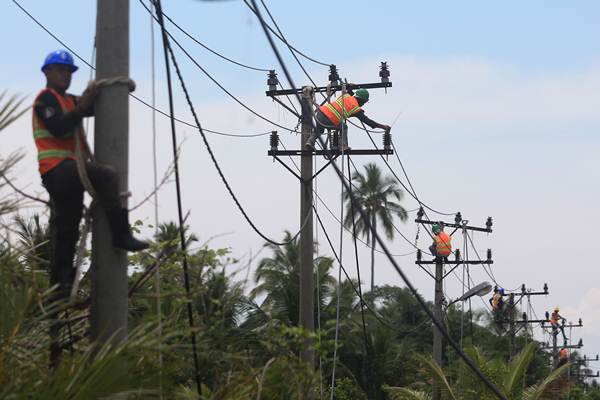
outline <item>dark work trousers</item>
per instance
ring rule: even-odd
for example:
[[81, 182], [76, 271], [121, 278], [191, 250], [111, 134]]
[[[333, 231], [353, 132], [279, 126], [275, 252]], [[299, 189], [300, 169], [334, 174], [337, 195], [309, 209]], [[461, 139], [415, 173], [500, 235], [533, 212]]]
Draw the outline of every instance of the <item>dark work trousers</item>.
[[311, 143], [315, 143], [318, 138], [327, 130], [337, 130], [339, 133], [341, 130], [342, 134], [339, 138], [339, 144], [347, 145], [347, 133], [348, 129], [346, 124], [340, 124], [337, 126], [333, 126], [331, 122], [325, 114], [318, 109], [315, 115], [316, 124], [315, 129], [311, 138]]
[[[76, 271], [73, 265], [76, 245], [79, 237], [79, 226], [82, 215], [84, 188], [79, 178], [75, 160], [67, 159], [42, 176], [42, 181], [50, 196], [51, 208], [50, 226], [51, 238], [50, 285], [58, 285], [58, 290], [53, 300], [65, 299], [69, 297]], [[113, 168], [89, 161], [86, 165], [86, 171], [104, 209], [109, 210], [120, 207], [120, 200], [118, 190], [118, 177]], [[56, 314], [53, 318], [57, 322], [51, 325], [50, 329], [51, 345], [51, 366], [56, 367], [60, 358], [59, 336], [61, 325]]]

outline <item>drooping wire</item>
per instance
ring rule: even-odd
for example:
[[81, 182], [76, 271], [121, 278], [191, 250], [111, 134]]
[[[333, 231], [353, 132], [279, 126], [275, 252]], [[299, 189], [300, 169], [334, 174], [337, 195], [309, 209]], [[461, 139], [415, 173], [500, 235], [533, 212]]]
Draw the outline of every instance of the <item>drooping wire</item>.
[[163, 12], [163, 16], [174, 26], [181, 32], [190, 39], [208, 51], [217, 56], [229, 62], [244, 68], [257, 71], [269, 72], [271, 69], [251, 66], [234, 60], [223, 55], [207, 46], [189, 33], [173, 20], [170, 16]]
[[[340, 226], [339, 239], [339, 258], [338, 271], [336, 305], [336, 318], [335, 325], [334, 346], [334, 350], [332, 362], [331, 384], [330, 389], [330, 400], [334, 400], [336, 386], [335, 384], [337, 360], [337, 353], [339, 336], [340, 320], [340, 308], [342, 284], [342, 269], [343, 247], [343, 233], [344, 231], [342, 226]], [[344, 185], [341, 186], [340, 203], [340, 221], [344, 220]], [[344, 163], [344, 157], [342, 153], [342, 157], [341, 162], [343, 171]], [[360, 288], [360, 281], [359, 286]]]
[[174, 105], [170, 69], [169, 55], [170, 45], [166, 33], [162, 16], [161, 0], [152, 0], [157, 11], [159, 24], [161, 29], [166, 73], [169, 102], [169, 109], [171, 117], [171, 131], [175, 178], [180, 242], [182, 256], [184, 275], [184, 282], [187, 300], [186, 304], [192, 344], [194, 368], [198, 395], [202, 395], [199, 363], [197, 349], [194, 319], [193, 313], [187, 256], [184, 222], [181, 195], [181, 188], [178, 164], [178, 158], [175, 122], [172, 116], [174, 115]]
[[[206, 77], [210, 80], [233, 100], [245, 109], [257, 117], [273, 125], [290, 132], [298, 132], [295, 129], [289, 128], [269, 119], [256, 111], [239, 99], [218, 81], [203, 67], [197, 61], [179, 42], [169, 31], [165, 29], [166, 33], [171, 40]], [[146, 5], [144, 4], [142, 0], [139, 0], [140, 4], [152, 15], [153, 15]], [[156, 16], [154, 16], [155, 20]]]
[[164, 27], [160, 14], [158, 14], [159, 22], [166, 38], [165, 45], [172, 61], [181, 87], [193, 117], [196, 123], [196, 127], [201, 135], [206, 148], [209, 154], [213, 164], [218, 173], [230, 196], [247, 222], [256, 233], [264, 240], [274, 245], [280, 246], [288, 244], [294, 241], [300, 234], [306, 225], [310, 214], [308, 214], [298, 232], [288, 241], [279, 242], [270, 238], [263, 233], [258, 228], [250, 218], [236, 196], [227, 180], [205, 135], [189, 93], [174, 53], [168, 40], [170, 36]]
[[[391, 224], [394, 229], [405, 241], [417, 250], [421, 250], [423, 252], [421, 253], [430, 254], [427, 250], [421, 249], [414, 244], [411, 240], [402, 233], [396, 225], [392, 223], [393, 224]], [[349, 180], [350, 185], [353, 186], [362, 196], [366, 195], [351, 181], [353, 180]], [[354, 169], [356, 174], [360, 173], [359, 172], [355, 164], [350, 157], [349, 155], [348, 157]]]
[[[365, 350], [367, 365], [366, 371], [367, 383], [367, 390], [370, 394], [370, 384], [371, 380], [370, 375], [370, 363], [371, 357], [370, 344], [368, 338], [366, 327], [364, 307], [364, 303], [362, 295], [362, 286], [358, 253], [357, 238], [355, 214], [354, 209], [354, 205], [350, 202], [350, 212], [352, 216], [352, 229], [356, 266], [360, 303], [362, 327], [364, 339]], [[350, 157], [348, 154], [348, 161], [347, 165], [348, 169], [348, 178], [351, 182], [352, 178], [350, 168]], [[352, 184], [349, 188], [352, 193]]]
[[[425, 312], [433, 323], [468, 366], [487, 387], [501, 400], [508, 400], [499, 390], [477, 367], [473, 362], [462, 350], [449, 334], [441, 322], [436, 319], [429, 307], [392, 256], [387, 246], [375, 230], [373, 235], [391, 263]], [[272, 49], [275, 54], [288, 81], [290, 86], [295, 90], [296, 96], [298, 96], [293, 80], [272, 39], [265, 25], [265, 23], [260, 12], [256, 6], [256, 0], [251, 0], [259, 20]], [[343, 175], [335, 163], [331, 163], [332, 166], [347, 191], [349, 188], [343, 177]], [[358, 208], [360, 214], [367, 229], [371, 228], [370, 222], [362, 209]], [[350, 196], [350, 200], [358, 207], [357, 199], [353, 196]], [[318, 138], [322, 146], [324, 146], [322, 138]]]
[[[152, 116], [151, 120], [152, 132], [153, 176], [154, 190], [153, 199], [154, 197], [154, 235], [157, 236], [159, 231], [158, 226], [159, 222], [158, 199], [158, 179], [157, 156], [157, 140], [156, 117], [156, 90], [155, 67], [155, 43], [154, 20], [151, 16], [150, 21], [151, 63], [151, 86]], [[162, 340], [162, 334], [163, 330], [162, 323], [161, 277], [160, 276], [160, 268], [156, 268], [154, 285], [155, 283], [156, 302], [158, 325], [158, 332], [159, 340]], [[163, 395], [162, 374], [163, 376], [163, 356], [162, 351], [159, 347], [158, 351], [159, 359], [159, 393], [161, 400]], [[150, 6], [152, 11], [154, 8], [154, 3], [150, 0]]]
[[483, 268], [485, 272], [492, 281], [499, 287], [501, 287], [501, 286], [496, 280], [494, 276], [491, 272], [491, 264], [487, 264], [487, 267], [488, 265], [490, 271], [486, 268], [486, 264], [484, 264], [478, 252], [470, 235], [467, 232], [467, 237], [472, 247], [475, 252], [476, 256], [481, 263]]
[[[281, 36], [276, 32], [265, 22], [264, 26], [280, 40], [296, 53], [308, 60], [320, 65], [329, 67], [330, 63], [325, 63], [317, 60], [305, 54], [293, 46], [282, 36]], [[253, 1], [252, 7], [247, 0], [244, 0], [244, 2], [253, 13], [258, 17], [258, 13], [256, 9], [256, 5]]]
[[[62, 40], [47, 28], [18, 2], [15, 0], [11, 1], [36, 24], [50, 36], [71, 53], [90, 68], [95, 70], [94, 64], [89, 62], [76, 52]], [[222, 136], [233, 137], [248, 138], [265, 136], [271, 134], [271, 131], [252, 134], [235, 134], [203, 128], [205, 132]], [[154, 107], [149, 103], [143, 100], [132, 93], [129, 93], [129, 96], [147, 107], [168, 118], [172, 117], [166, 112]], [[196, 125], [177, 118], [173, 117], [176, 122], [186, 125], [190, 127], [196, 128]]]
[[[322, 344], [321, 336], [321, 303], [320, 272], [317, 268], [316, 280], [317, 298], [317, 322], [318, 338], [319, 348]], [[320, 399], [323, 399], [323, 357], [320, 351], [319, 353], [319, 379]], [[315, 242], [315, 253], [318, 257], [320, 253], [319, 244], [319, 232], [318, 225], [315, 225], [315, 230], [314, 234]], [[313, 177], [313, 190], [315, 194], [318, 193], [318, 177]], [[313, 161], [313, 171], [317, 169], [317, 158], [315, 157]], [[312, 206], [316, 211], [317, 207], [317, 204], [313, 196], [312, 201]], [[291, 101], [290, 99], [290, 103], [293, 104]]]
[[314, 87], [318, 87], [315, 82], [310, 75], [298, 58], [294, 50], [289, 44], [282, 31], [279, 27], [277, 23], [265, 3], [264, 0], [260, 0], [264, 8], [272, 22], [287, 46], [291, 54], [298, 64], [305, 75], [313, 85]]
[[[431, 211], [441, 215], [445, 215], [447, 216], [455, 214], [450, 213], [443, 213], [436, 210], [427, 205], [421, 201], [417, 195], [403, 166], [397, 153], [397, 151], [392, 140], [392, 146], [395, 154], [400, 164], [408, 182], [410, 189], [402, 182], [396, 173], [386, 159], [381, 153], [380, 156], [390, 171], [398, 181], [401, 185], [409, 194], [412, 197], [419, 203], [419, 205], [430, 210]], [[375, 149], [380, 150], [376, 143], [373, 139], [370, 132], [366, 132]], [[365, 124], [361, 121], [364, 128], [366, 130]]]
[[[334, 213], [317, 192], [313, 190], [314, 197], [319, 201], [335, 221], [343, 226], [343, 222], [339, 220], [338, 216]], [[358, 237], [356, 239], [362, 244], [366, 247], [380, 254], [384, 254], [382, 250], [377, 249], [373, 249], [371, 245], [362, 239]], [[393, 254], [392, 257], [406, 257], [414, 254], [418, 251], [416, 250], [407, 253], [399, 254]], [[300, 169], [296, 163], [290, 155], [288, 157], [298, 172]], [[344, 230], [350, 235], [352, 235], [352, 231], [344, 226]], [[279, 143], [286, 151], [287, 149], [280, 139]], [[358, 190], [357, 186], [352, 183], [354, 189]]]

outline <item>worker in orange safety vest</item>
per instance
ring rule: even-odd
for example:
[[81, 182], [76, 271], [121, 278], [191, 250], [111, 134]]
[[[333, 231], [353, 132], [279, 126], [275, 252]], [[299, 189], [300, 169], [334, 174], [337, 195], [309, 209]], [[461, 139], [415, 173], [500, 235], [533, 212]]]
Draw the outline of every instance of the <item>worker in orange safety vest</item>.
[[565, 348], [561, 348], [561, 349], [559, 352], [559, 363], [558, 361], [557, 368], [558, 368], [565, 364], [569, 361], [569, 354], [567, 349]]
[[433, 243], [429, 248], [432, 255], [437, 259], [442, 257], [446, 262], [448, 256], [452, 253], [451, 236], [443, 231], [443, 225], [440, 223], [436, 223], [432, 225], [432, 231], [434, 235], [434, 239]]
[[378, 128], [388, 132], [391, 130], [391, 126], [378, 123], [368, 118], [365, 114], [362, 106], [369, 101], [369, 93], [366, 89], [360, 88], [355, 93], [351, 91], [338, 98], [319, 107], [315, 114], [316, 126], [313, 133], [306, 143], [306, 147], [310, 150], [313, 150], [317, 137], [323, 134], [325, 129], [336, 130], [341, 133], [340, 143], [339, 144], [340, 150], [350, 150], [347, 144], [347, 126], [345, 122], [348, 118], [355, 117], [365, 124], [372, 128]]
[[[100, 89], [96, 81], [91, 81], [81, 97], [67, 93], [73, 73], [78, 69], [71, 54], [64, 50], [56, 50], [47, 56], [41, 68], [46, 78], [46, 86], [35, 98], [32, 116], [33, 137], [37, 150], [38, 166], [42, 182], [49, 194], [51, 208], [49, 225], [51, 250], [49, 274], [50, 284], [58, 289], [54, 294], [54, 300], [68, 299], [76, 273], [73, 264], [76, 246], [79, 236], [79, 225], [82, 217], [84, 189], [76, 164], [76, 142], [80, 140], [82, 153], [86, 151], [85, 140], [81, 124], [83, 118], [94, 115], [94, 103]], [[128, 210], [122, 205], [119, 190], [119, 177], [113, 168], [93, 161], [81, 160], [84, 164], [84, 168], [97, 196], [98, 204], [104, 211], [107, 217], [114, 247], [129, 251], [139, 251], [147, 248], [149, 244], [133, 237], [128, 220]], [[61, 324], [58, 318], [50, 326], [51, 346], [51, 363], [55, 368], [60, 358], [61, 348], [57, 340]]]
[[555, 307], [550, 317], [550, 324], [552, 328], [552, 332], [554, 336], [558, 335], [558, 331], [560, 330], [562, 334], [563, 338], [565, 342], [568, 340], [564, 331], [564, 327], [561, 323], [561, 319], [566, 321], [566, 319], [562, 317], [559, 313], [560, 310], [558, 306], [556, 307]]

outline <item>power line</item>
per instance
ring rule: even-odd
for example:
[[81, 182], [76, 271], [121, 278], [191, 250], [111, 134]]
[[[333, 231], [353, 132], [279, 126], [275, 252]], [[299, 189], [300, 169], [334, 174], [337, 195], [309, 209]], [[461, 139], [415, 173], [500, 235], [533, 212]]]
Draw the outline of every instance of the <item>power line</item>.
[[189, 33], [179, 25], [169, 16], [163, 12], [163, 16], [180, 31], [186, 36], [199, 45], [208, 51], [221, 58], [229, 62], [244, 68], [257, 71], [269, 72], [271, 70], [266, 68], [255, 67], [239, 62], [227, 57], [212, 49], [200, 41]]
[[[319, 201], [325, 208], [335, 221], [343, 226], [345, 231], [349, 234], [353, 236], [352, 232], [344, 226], [343, 222], [339, 219], [327, 204], [320, 196], [315, 190], [313, 193]], [[375, 248], [375, 249], [368, 243], [363, 240], [363, 239], [356, 237], [356, 239], [368, 248], [373, 250], [378, 253], [383, 254], [385, 253]], [[418, 249], [420, 249], [411, 243], [412, 247], [416, 247], [416, 250], [406, 253], [400, 254], [393, 254], [394, 257], [404, 257], [409, 256], [415, 254]], [[288, 156], [295, 168], [299, 171], [299, 168], [295, 162], [292, 157]], [[286, 151], [287, 149], [284, 144], [280, 140], [279, 142]], [[353, 187], [358, 190], [358, 188], [352, 183]]]
[[[492, 382], [482, 373], [468, 356], [461, 349], [448, 333], [442, 323], [437, 320], [423, 299], [418, 293], [416, 289], [395, 261], [384, 242], [375, 230], [373, 235], [381, 247], [385, 252], [389, 260], [429, 317], [449, 343], [459, 355], [484, 384], [500, 399], [507, 400], [506, 398]], [[294, 90], [298, 97], [294, 82], [268, 32], [262, 17], [256, 6], [256, 0], [251, 0], [256, 12], [258, 18], [273, 50], [290, 85]], [[348, 185], [343, 178], [343, 174], [334, 162], [332, 166], [346, 190], [350, 190]], [[358, 208], [365, 225], [370, 229], [370, 222], [362, 209]], [[356, 199], [351, 194], [350, 199], [353, 203], [356, 203]], [[319, 139], [323, 146], [323, 141], [320, 137]]]
[[[331, 63], [325, 63], [317, 60], [305, 54], [290, 44], [285, 38], [281, 36], [276, 32], [265, 22], [263, 26], [273, 33], [277, 38], [285, 44], [296, 53], [300, 55], [308, 60], [320, 65], [329, 67]], [[247, 0], [244, 0], [244, 2], [253, 13], [258, 17], [257, 9], [256, 11], [251, 4], [249, 4]], [[256, 4], [253, 5], [256, 6]]]
[[[255, 111], [239, 99], [227, 89], [209, 73], [205, 68], [201, 66], [193, 56], [177, 41], [169, 31], [165, 29], [167, 35], [198, 69], [218, 87], [232, 99], [248, 111], [262, 120], [280, 128], [292, 132], [298, 132], [297, 130], [289, 128], [275, 122]], [[140, 0], [139, 0], [140, 4], [145, 8], [147, 12], [153, 15], [150, 9]], [[155, 20], [156, 16], [154, 16]]]
[[[178, 164], [177, 137], [176, 139], [175, 121], [171, 117], [171, 131], [174, 169], [176, 184], [176, 192], [179, 228], [180, 240], [180, 245], [182, 252], [182, 257], [184, 276], [184, 284], [188, 301], [186, 302], [187, 306], [188, 321], [190, 326], [191, 332], [190, 331], [193, 351], [193, 358], [195, 370], [195, 377], [198, 395], [201, 395], [201, 383], [197, 350], [195, 328], [191, 297], [190, 292], [189, 271], [188, 267], [185, 234], [181, 195], [181, 188]], [[164, 26], [164, 22], [161, 15], [162, 8], [160, 0], [154, 0], [154, 4], [159, 16], [159, 22], [162, 33], [163, 48], [167, 82], [170, 116], [174, 115], [173, 95], [169, 59], [169, 53], [170, 47]]]
[[[395, 231], [408, 243], [417, 250], [421, 250], [423, 252], [427, 254], [429, 254], [430, 253], [426, 251], [421, 249], [409, 240], [399, 229], [394, 223], [391, 224]], [[349, 156], [348, 157], [354, 169], [356, 174], [360, 174], [356, 166]], [[348, 180], [349, 183], [356, 188], [361, 195], [364, 196], [365, 194], [358, 188], [353, 184], [352, 184], [351, 180]], [[386, 210], [388, 210], [387, 206], [386, 208], [385, 206]]]
[[[95, 70], [94, 66], [81, 56], [52, 32], [20, 4], [15, 0], [11, 1], [35, 23], [50, 36], [81, 61], [93, 70]], [[218, 135], [232, 137], [257, 137], [269, 135], [272, 132], [265, 132], [253, 134], [233, 134], [204, 128], [204, 131], [207, 132]], [[167, 113], [153, 106], [132, 93], [128, 93], [131, 97], [147, 107], [170, 119], [171, 116]], [[197, 127], [193, 124], [174, 117], [175, 121], [191, 127], [195, 128]]]
[[[180, 69], [174, 53], [167, 38], [165, 45], [167, 48], [185, 97], [196, 124], [197, 129], [201, 135], [206, 148], [219, 175], [229, 194], [244, 217], [247, 222], [256, 233], [267, 242], [278, 246], [285, 245], [295, 240], [305, 227], [308, 218], [305, 219], [300, 229], [289, 241], [279, 242], [271, 239], [261, 232], [248, 215], [237, 198], [225, 176], [224, 175], [200, 124], [195, 108], [191, 99]], [[164, 28], [163, 22], [159, 14], [159, 23], [165, 35], [172, 38]]]

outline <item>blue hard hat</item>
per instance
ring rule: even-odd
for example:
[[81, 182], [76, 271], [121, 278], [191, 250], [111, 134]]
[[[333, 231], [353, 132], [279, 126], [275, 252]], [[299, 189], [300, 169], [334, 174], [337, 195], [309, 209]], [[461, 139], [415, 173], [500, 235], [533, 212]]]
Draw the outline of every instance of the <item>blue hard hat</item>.
[[42, 72], [44, 72], [44, 70], [47, 66], [55, 64], [59, 64], [66, 65], [71, 67], [71, 72], [74, 72], [78, 70], [78, 67], [75, 65], [73, 57], [68, 51], [64, 50], [55, 50], [46, 56], [44, 63], [41, 68]]
[[503, 288], [499, 288], [499, 293], [502, 295], [506, 294], [505, 293], [505, 289]]

